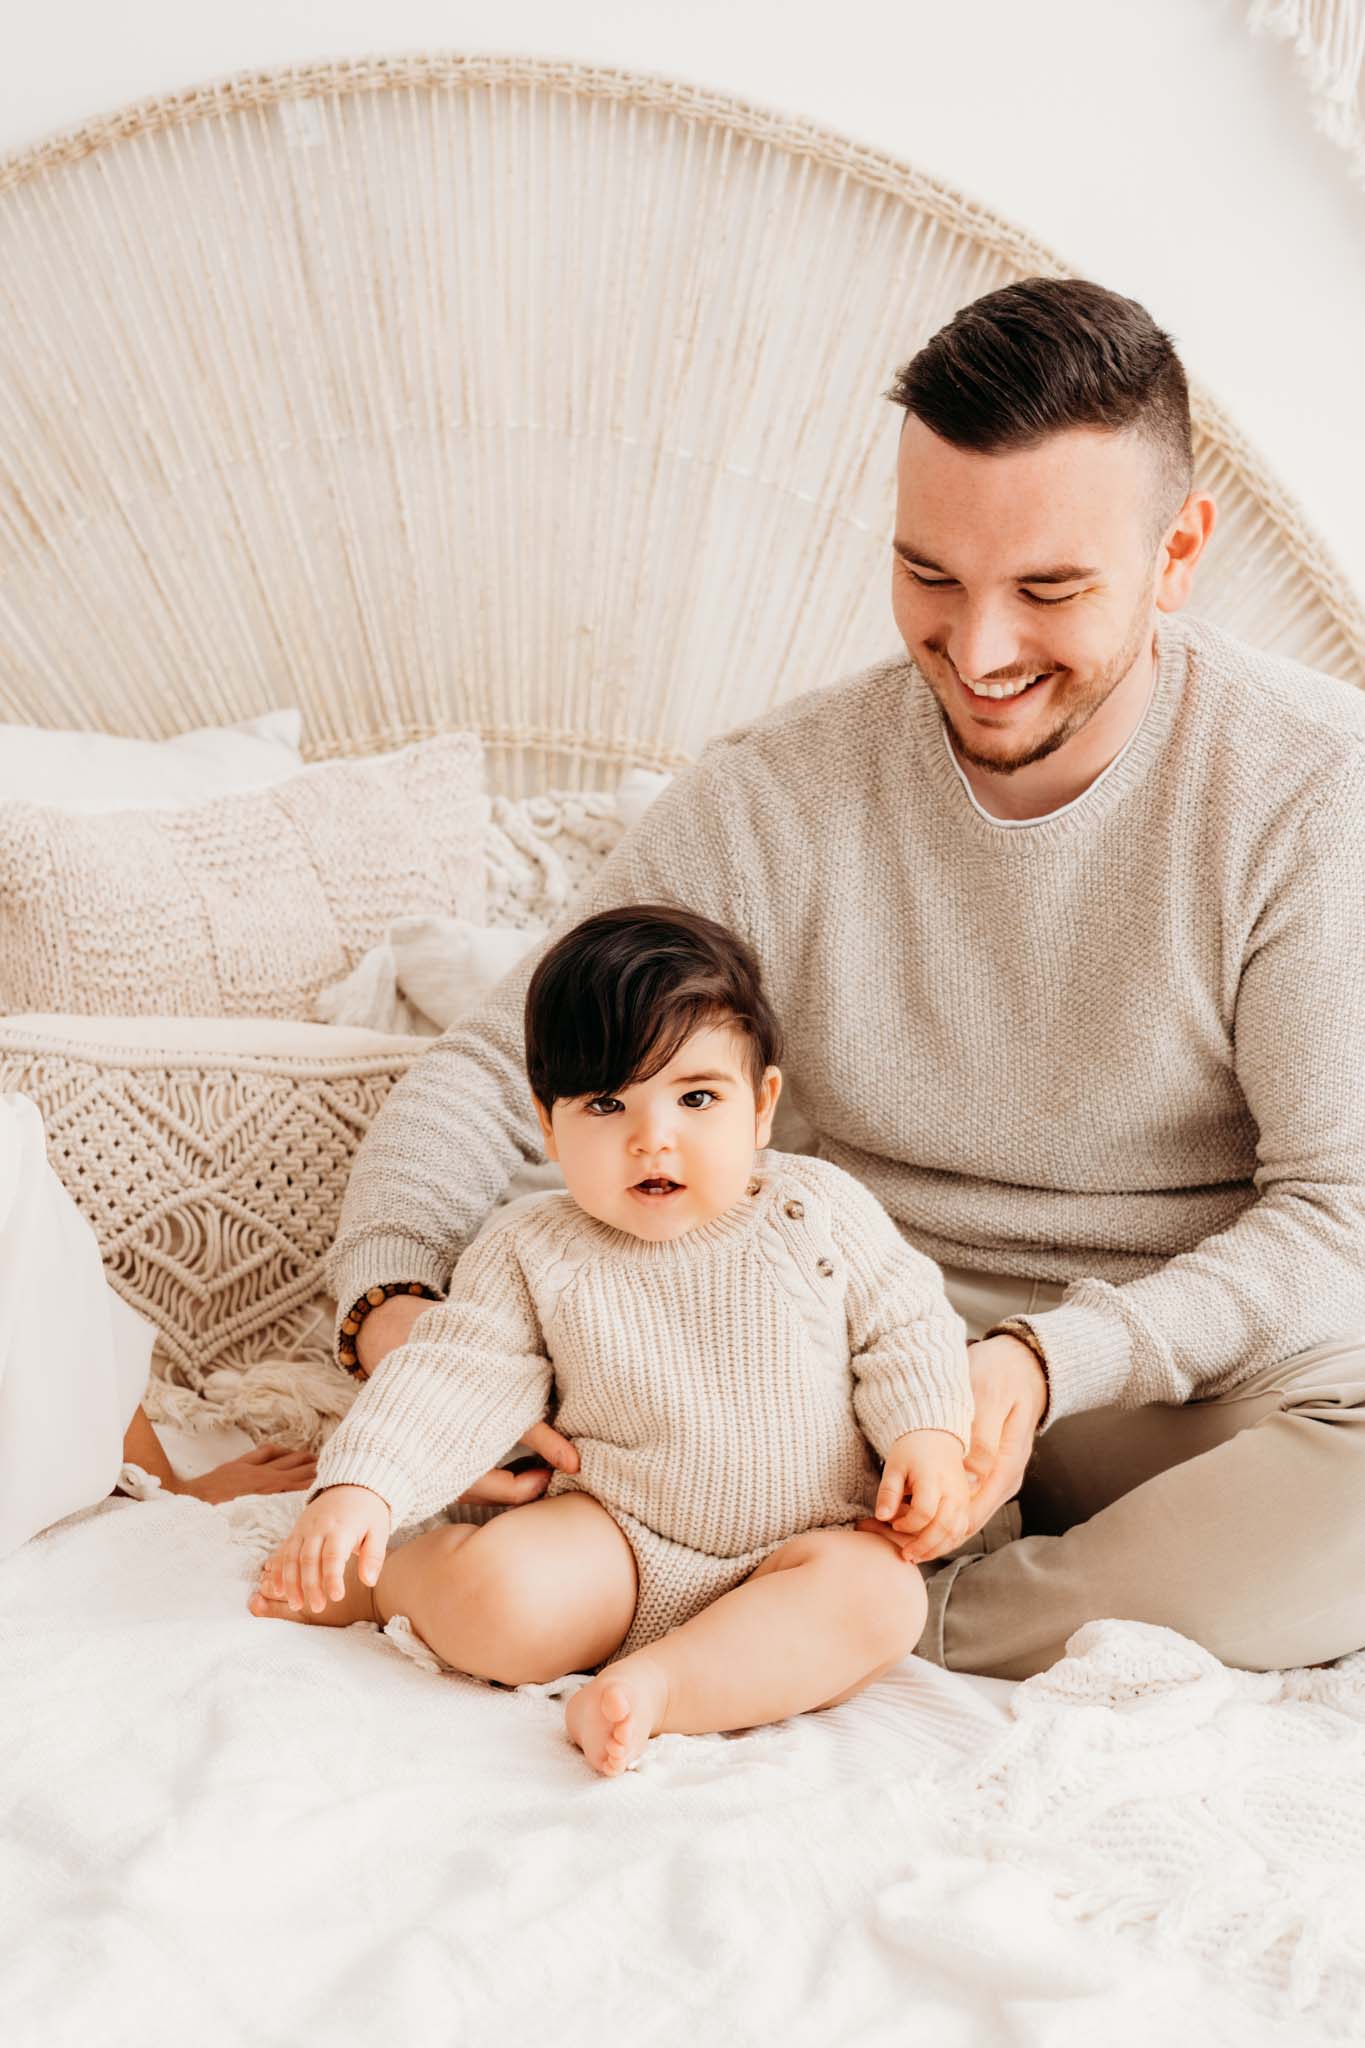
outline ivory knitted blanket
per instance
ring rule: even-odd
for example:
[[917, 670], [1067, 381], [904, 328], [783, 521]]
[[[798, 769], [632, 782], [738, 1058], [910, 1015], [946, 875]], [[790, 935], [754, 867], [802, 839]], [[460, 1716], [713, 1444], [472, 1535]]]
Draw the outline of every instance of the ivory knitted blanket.
[[1253, 2048], [1359, 2037], [1365, 2004], [1365, 1655], [1326, 1669], [1260, 1676], [1232, 1672], [1169, 1631], [1107, 1621], [1080, 1630], [1061, 1664], [1016, 1688], [946, 1673], [914, 1659], [845, 1707], [739, 1737], [664, 1738], [624, 1781], [597, 1780], [563, 1738], [556, 1688], [508, 1692], [432, 1670], [369, 1627], [340, 1632], [252, 1620], [244, 1608], [250, 1574], [298, 1503], [286, 1496], [212, 1509], [187, 1499], [104, 1503], [31, 1541], [0, 1568], [0, 2036], [12, 2048], [328, 2043], [433, 2048], [544, 2036], [561, 2048], [638, 2041], [652, 2048], [934, 2042], [936, 2048], [1175, 2040]]

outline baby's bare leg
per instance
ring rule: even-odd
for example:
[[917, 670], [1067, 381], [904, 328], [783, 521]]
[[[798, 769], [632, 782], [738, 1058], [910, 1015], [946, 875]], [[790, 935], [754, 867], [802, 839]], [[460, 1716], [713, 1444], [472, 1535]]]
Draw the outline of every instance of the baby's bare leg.
[[434, 1529], [390, 1551], [372, 1590], [360, 1582], [355, 1558], [347, 1561], [344, 1598], [315, 1615], [254, 1595], [249, 1605], [256, 1614], [333, 1626], [405, 1615], [416, 1634], [455, 1669], [510, 1685], [543, 1682], [599, 1664], [621, 1644], [631, 1624], [637, 1595], [634, 1556], [618, 1524], [587, 1494], [568, 1493], [497, 1516], [478, 1528], [458, 1524]]
[[461, 1543], [456, 1529], [435, 1530], [390, 1554], [374, 1590], [379, 1619], [405, 1614], [415, 1632], [448, 1663], [462, 1671], [510, 1685], [543, 1682], [596, 1665], [622, 1643], [633, 1617], [636, 1595], [635, 1557], [619, 1527], [597, 1502], [584, 1493], [567, 1493], [494, 1517]]
[[845, 1699], [911, 1652], [922, 1629], [927, 1604], [921, 1573], [880, 1536], [839, 1529], [807, 1532], [768, 1558], [748, 1580], [659, 1641], [610, 1666], [568, 1703], [567, 1728], [592, 1765], [608, 1775], [626, 1768], [658, 1732], [704, 1733], [761, 1725]]

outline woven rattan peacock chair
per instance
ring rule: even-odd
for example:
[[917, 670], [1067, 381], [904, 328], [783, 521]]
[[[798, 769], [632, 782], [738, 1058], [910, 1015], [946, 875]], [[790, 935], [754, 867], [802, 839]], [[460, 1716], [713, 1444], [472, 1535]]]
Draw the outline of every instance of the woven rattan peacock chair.
[[[436, 55], [243, 75], [96, 122], [0, 165], [0, 718], [152, 736], [297, 702], [313, 756], [370, 751], [455, 726], [483, 733], [494, 783], [506, 792], [607, 782], [626, 759], [666, 766], [695, 754], [706, 735], [892, 650], [886, 575], [896, 414], [881, 398], [892, 369], [963, 302], [1011, 278], [1066, 269], [1026, 235], [905, 165], [808, 126], [691, 87], [530, 59]], [[1365, 617], [1323, 547], [1214, 402], [1197, 395], [1198, 470], [1223, 512], [1197, 606], [1245, 637], [1365, 685]]]

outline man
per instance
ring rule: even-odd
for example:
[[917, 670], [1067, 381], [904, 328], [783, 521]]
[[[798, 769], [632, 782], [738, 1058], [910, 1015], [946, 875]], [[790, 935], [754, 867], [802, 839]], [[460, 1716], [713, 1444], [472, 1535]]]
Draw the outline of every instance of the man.
[[[933, 1572], [922, 1654], [951, 1667], [1017, 1679], [1046, 1668], [1085, 1621], [1110, 1615], [1169, 1625], [1247, 1669], [1327, 1660], [1365, 1643], [1365, 701], [1351, 689], [1179, 618], [1215, 519], [1210, 497], [1192, 488], [1187, 382], [1171, 344], [1141, 307], [1087, 282], [1029, 280], [969, 305], [902, 370], [890, 395], [903, 407], [892, 605], [909, 658], [805, 696], [710, 744], [623, 842], [574, 916], [623, 901], [676, 900], [736, 928], [756, 947], [789, 1039], [788, 1078], [822, 1153], [865, 1180], [916, 1245], [939, 1261], [973, 1334], [975, 1539]], [[369, 1288], [443, 1289], [457, 1254], [540, 1137], [521, 1067], [521, 1012], [530, 961], [396, 1088], [358, 1154], [330, 1272], [343, 1311]], [[346, 1317], [362, 1370], [400, 1345], [422, 1304], [410, 1293]], [[541, 1481], [497, 1475], [484, 1497], [525, 1498]], [[536, 1441], [557, 1462], [574, 1456], [546, 1427]]]

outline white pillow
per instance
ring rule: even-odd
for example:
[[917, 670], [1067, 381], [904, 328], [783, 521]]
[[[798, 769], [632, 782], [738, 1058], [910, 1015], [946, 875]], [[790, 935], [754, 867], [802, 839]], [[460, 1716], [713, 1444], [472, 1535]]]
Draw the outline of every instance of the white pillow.
[[526, 953], [545, 939], [545, 927], [489, 928], [454, 916], [411, 916], [394, 922], [386, 941], [368, 951], [348, 978], [318, 994], [315, 1005], [317, 1017], [328, 1025], [431, 1037], [450, 1029], [479, 1004]]
[[0, 801], [20, 800], [54, 809], [85, 814], [188, 807], [219, 795], [257, 790], [277, 783], [300, 770], [301, 712], [295, 708], [276, 710], [234, 726], [196, 729], [159, 743], [92, 732], [54, 730], [18, 725], [0, 725]]

